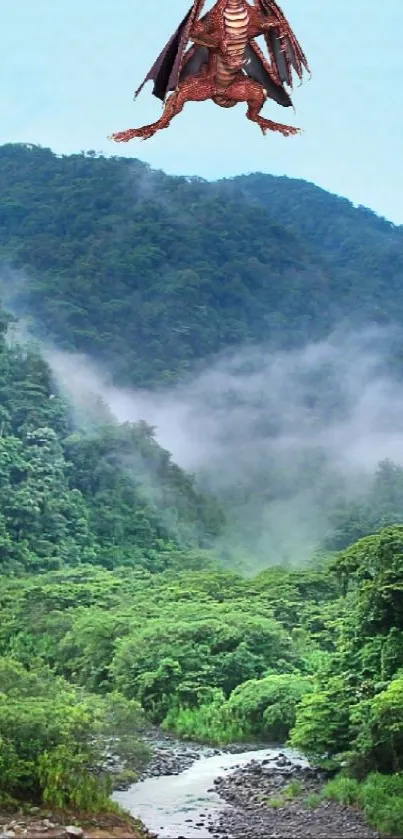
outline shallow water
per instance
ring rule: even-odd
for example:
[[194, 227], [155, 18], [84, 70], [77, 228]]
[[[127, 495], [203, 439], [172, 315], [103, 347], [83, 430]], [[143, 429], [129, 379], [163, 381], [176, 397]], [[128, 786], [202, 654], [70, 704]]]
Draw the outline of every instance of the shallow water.
[[[235, 754], [223, 754], [200, 758], [189, 768], [178, 775], [154, 777], [134, 784], [127, 790], [114, 793], [113, 798], [134, 816], [139, 818], [148, 829], [162, 839], [177, 839], [182, 836], [188, 839], [205, 839], [212, 836], [207, 826], [196, 826], [197, 821], [207, 822], [208, 816], [216, 816], [228, 807], [216, 793], [210, 790], [216, 777], [236, 767], [245, 765], [251, 761], [275, 758], [279, 755], [279, 749], [269, 748]], [[291, 759], [295, 764], [306, 765], [305, 761], [293, 750], [284, 749], [280, 752]]]

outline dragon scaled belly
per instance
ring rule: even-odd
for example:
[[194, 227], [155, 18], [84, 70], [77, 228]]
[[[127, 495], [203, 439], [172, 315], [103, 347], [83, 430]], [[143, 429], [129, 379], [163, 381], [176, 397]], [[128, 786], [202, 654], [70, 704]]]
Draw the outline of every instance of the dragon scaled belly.
[[228, 0], [223, 15], [225, 33], [229, 41], [228, 46], [227, 59], [231, 66], [237, 69], [241, 68], [244, 62], [244, 57], [247, 40], [249, 17], [248, 11], [245, 3], [241, 0]]
[[227, 0], [223, 13], [223, 21], [225, 37], [227, 46], [224, 57], [219, 56], [217, 60], [216, 73], [216, 83], [217, 91], [214, 101], [222, 107], [233, 107], [235, 103], [229, 99], [223, 93], [234, 80], [238, 72], [242, 69], [245, 59], [245, 52], [248, 40], [249, 15], [247, 6], [243, 0]]

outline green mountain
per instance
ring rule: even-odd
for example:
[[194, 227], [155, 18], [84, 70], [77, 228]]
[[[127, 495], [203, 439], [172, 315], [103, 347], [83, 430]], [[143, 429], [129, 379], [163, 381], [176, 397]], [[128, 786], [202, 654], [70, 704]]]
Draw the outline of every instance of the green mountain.
[[47, 149], [25, 145], [7, 145], [0, 148], [0, 246], [4, 299], [17, 311], [34, 315], [40, 333], [64, 349], [88, 352], [113, 370], [116, 381], [146, 386], [168, 383], [217, 352], [249, 343], [266, 342], [273, 346], [294, 346], [325, 335], [343, 317], [380, 323], [399, 321], [403, 268], [403, 231], [369, 212], [302, 181], [256, 175], [211, 184], [196, 178], [169, 177], [136, 160], [97, 157], [94, 153], [58, 157]]
[[[229, 186], [242, 191], [245, 200], [261, 206], [283, 225], [300, 237], [311, 252], [318, 253], [333, 276], [334, 282], [329, 290], [328, 303], [332, 310], [332, 318], [334, 322], [343, 317], [352, 316], [360, 323], [367, 321], [383, 324], [402, 320], [396, 313], [396, 304], [402, 293], [403, 267], [403, 227], [397, 226], [362, 206], [356, 207], [348, 200], [331, 194], [306, 181], [260, 174], [253, 174], [225, 182]], [[307, 289], [308, 295], [315, 294], [314, 287], [310, 284]]]

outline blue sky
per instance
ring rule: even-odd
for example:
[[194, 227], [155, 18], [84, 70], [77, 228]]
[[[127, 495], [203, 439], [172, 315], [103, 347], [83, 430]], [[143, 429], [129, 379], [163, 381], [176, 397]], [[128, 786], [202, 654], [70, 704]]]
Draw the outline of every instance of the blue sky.
[[169, 128], [143, 144], [134, 140], [128, 146], [111, 144], [106, 138], [111, 132], [142, 125], [159, 117], [161, 105], [150, 93], [151, 84], [134, 103], [131, 96], [191, 3], [185, 0], [113, 0], [12, 0], [3, 15], [0, 38], [0, 142], [30, 142], [48, 146], [60, 154], [92, 149], [105, 153], [136, 157], [170, 173], [195, 174], [209, 179], [257, 171], [303, 178], [367, 206], [398, 223], [403, 224], [403, 110], [402, 106], [403, 54], [400, 37], [403, 30], [403, 0], [333, 0], [283, 0], [282, 5], [310, 61], [314, 77], [294, 92], [296, 115], [273, 104], [265, 105], [265, 115], [303, 127], [303, 137], [287, 138], [271, 134], [263, 137], [257, 127], [245, 119], [243, 104], [228, 112], [210, 103], [190, 103]]

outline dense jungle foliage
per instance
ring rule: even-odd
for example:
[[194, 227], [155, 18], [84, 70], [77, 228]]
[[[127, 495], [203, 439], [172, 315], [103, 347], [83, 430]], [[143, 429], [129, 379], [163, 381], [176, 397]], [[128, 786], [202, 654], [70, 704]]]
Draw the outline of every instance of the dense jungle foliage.
[[[381, 463], [366, 503], [334, 512], [334, 527], [327, 549], [302, 568], [270, 567], [248, 579], [223, 566], [217, 547], [226, 525], [220, 505], [174, 464], [145, 423], [118, 425], [99, 404], [86, 425], [77, 425], [70, 406], [60, 395], [47, 365], [33, 346], [20, 346], [6, 339], [8, 316], [1, 314], [0, 352], [0, 803], [21, 800], [96, 811], [111, 806], [107, 796], [114, 781], [108, 758], [115, 751], [126, 772], [136, 771], [147, 757], [140, 733], [148, 720], [188, 737], [219, 743], [252, 738], [291, 743], [323, 765], [344, 772], [327, 792], [343, 800], [358, 802], [378, 828], [398, 835], [403, 818], [403, 469], [388, 461]], [[118, 381], [151, 385], [168, 382], [219, 349], [247, 341], [280, 340], [287, 344], [323, 334], [344, 307], [360, 306], [365, 259], [372, 279], [365, 283], [366, 317], [393, 321], [398, 315], [402, 231], [313, 187], [281, 179], [240, 179], [215, 185], [153, 173], [137, 161], [97, 158], [92, 154], [58, 158], [46, 149], [7, 145], [0, 150], [0, 251], [3, 261], [3, 294], [14, 308], [33, 312], [42, 330], [64, 348], [90, 351], [110, 366]], [[295, 189], [301, 200], [300, 215], [295, 208]], [[373, 255], [363, 254], [369, 236]]]
[[[304, 569], [269, 568], [249, 580], [223, 568], [211, 547], [223, 520], [215, 501], [199, 495], [192, 480], [172, 464], [144, 424], [118, 426], [101, 420], [86, 430], [73, 428], [69, 408], [55, 392], [49, 369], [31, 347], [7, 346], [3, 336], [0, 355], [1, 410], [0, 465], [1, 518], [0, 667], [0, 802], [22, 799], [98, 811], [107, 806], [111, 779], [104, 766], [112, 737], [126, 772], [138, 768], [147, 755], [140, 734], [147, 718], [182, 735], [219, 743], [252, 738], [290, 742], [317, 760], [336, 767], [344, 760], [355, 779], [386, 777], [398, 779], [403, 768], [403, 525], [391, 526], [361, 540], [342, 553], [318, 556]], [[395, 833], [403, 797], [385, 790], [372, 820]], [[153, 498], [146, 473], [158, 478], [161, 495]], [[169, 499], [173, 513], [164, 519], [165, 499]], [[389, 478], [400, 469], [384, 465]]]

